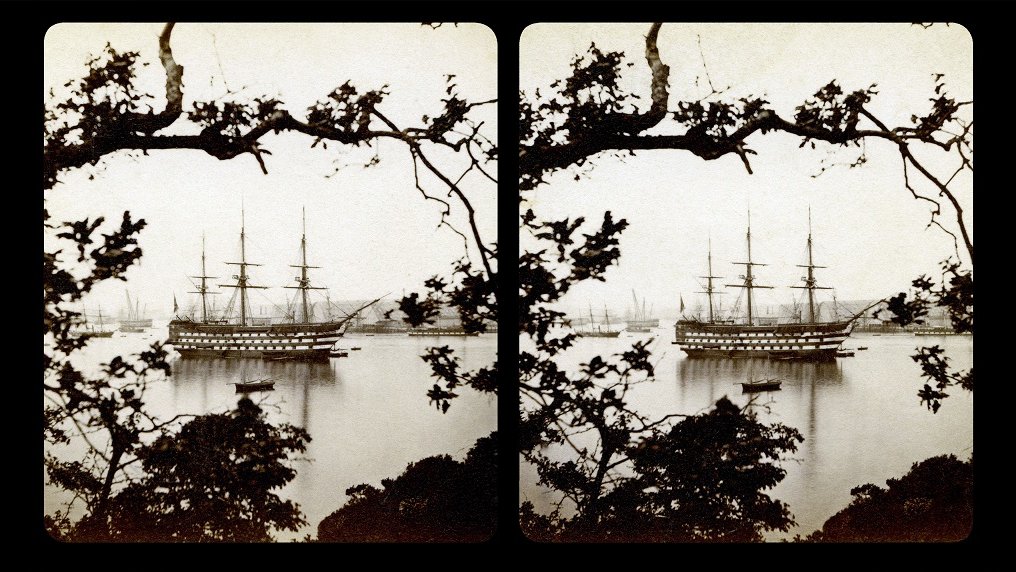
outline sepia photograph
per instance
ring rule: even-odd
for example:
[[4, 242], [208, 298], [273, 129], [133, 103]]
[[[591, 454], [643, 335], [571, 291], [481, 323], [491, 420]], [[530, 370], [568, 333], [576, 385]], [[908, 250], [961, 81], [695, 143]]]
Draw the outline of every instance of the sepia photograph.
[[519, 520], [523, 535], [536, 542], [820, 543], [955, 542], [968, 538], [973, 526], [973, 41], [969, 30], [954, 22], [925, 23], [595, 23], [537, 23], [525, 28], [520, 37], [519, 178]]
[[497, 39], [490, 27], [473, 23], [240, 24], [239, 23], [58, 23], [47, 30], [44, 42], [43, 228], [44, 232], [44, 527], [52, 539], [75, 543], [194, 542], [485, 542], [495, 533], [497, 502]]
[[[973, 262], [974, 50], [987, 28], [944, 20], [925, 22], [541, 22], [528, 10], [455, 21], [464, 11], [430, 22], [289, 23], [60, 21], [41, 32], [43, 97], [43, 464], [41, 536], [46, 545], [177, 543], [511, 544], [522, 548], [582, 544], [972, 543], [986, 516], [974, 508]], [[500, 180], [498, 145], [519, 145], [508, 180]], [[497, 273], [501, 256], [518, 257], [518, 272]], [[518, 293], [499, 313], [498, 292]]]

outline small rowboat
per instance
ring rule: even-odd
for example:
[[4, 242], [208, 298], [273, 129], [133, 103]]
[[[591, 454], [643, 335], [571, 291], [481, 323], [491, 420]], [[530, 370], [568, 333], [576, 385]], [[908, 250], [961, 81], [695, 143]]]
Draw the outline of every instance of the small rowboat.
[[779, 390], [782, 382], [781, 380], [773, 378], [766, 378], [762, 379], [740, 383], [744, 392], [772, 391]]
[[246, 393], [260, 391], [270, 391], [274, 389], [274, 381], [267, 379], [256, 379], [247, 381], [235, 382], [236, 390], [237, 393]]

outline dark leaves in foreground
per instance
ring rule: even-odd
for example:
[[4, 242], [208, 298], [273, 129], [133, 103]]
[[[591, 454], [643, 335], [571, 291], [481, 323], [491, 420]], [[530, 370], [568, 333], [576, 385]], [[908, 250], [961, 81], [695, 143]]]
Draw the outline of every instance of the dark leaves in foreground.
[[531, 210], [521, 216], [520, 226], [549, 247], [520, 255], [519, 332], [528, 335], [535, 348], [520, 352], [518, 376], [523, 403], [519, 432], [521, 456], [536, 467], [540, 482], [560, 495], [574, 511], [569, 516], [559, 508], [541, 515], [531, 503], [521, 505], [523, 533], [537, 541], [617, 542], [759, 541], [764, 530], [787, 530], [793, 521], [785, 504], [764, 494], [786, 475], [779, 464], [785, 454], [795, 451], [801, 436], [796, 430], [777, 424], [769, 426], [757, 422], [751, 413], [741, 411], [724, 397], [712, 411], [674, 423], [669, 416], [653, 421], [628, 406], [628, 391], [637, 384], [651, 381], [654, 371], [647, 339], [611, 356], [590, 356], [574, 372], [559, 368], [554, 357], [571, 346], [576, 337], [562, 312], [549, 308], [576, 284], [592, 280], [605, 281], [605, 274], [620, 257], [620, 235], [628, 223], [604, 212], [602, 223], [590, 233], [581, 233], [584, 218], [540, 222]]
[[[942, 307], [948, 314], [953, 330], [958, 333], [973, 333], [974, 315], [973, 303], [974, 285], [971, 271], [962, 269], [959, 263], [951, 259], [942, 261], [942, 282], [940, 286], [924, 275], [913, 281], [911, 293], [899, 293], [888, 300], [886, 309], [892, 322], [902, 326], [924, 323], [922, 319], [932, 307]], [[947, 388], [956, 387], [969, 391], [973, 391], [973, 369], [956, 371], [952, 369], [942, 347], [936, 346], [917, 348], [917, 353], [910, 357], [921, 366], [922, 375], [927, 381], [918, 392], [919, 399], [935, 414], [940, 409], [943, 400], [948, 397]]]
[[827, 520], [820, 531], [814, 532], [804, 540], [808, 542], [839, 542], [862, 543], [897, 542], [955, 542], [964, 540], [971, 533], [973, 525], [973, 490], [974, 482], [973, 461], [960, 461], [953, 455], [945, 455], [930, 458], [912, 465], [911, 470], [900, 478], [887, 480], [887, 489], [868, 483], [850, 490], [854, 498], [850, 505]]
[[[497, 275], [476, 268], [467, 260], [459, 260], [453, 266], [451, 277], [447, 279], [434, 276], [425, 281], [426, 294], [422, 296], [415, 292], [402, 297], [398, 302], [405, 322], [414, 327], [435, 323], [443, 308], [451, 308], [455, 310], [465, 333], [470, 334], [486, 332], [490, 323], [497, 323]], [[458, 358], [448, 346], [427, 348], [427, 353], [420, 357], [431, 367], [431, 376], [437, 380], [427, 392], [428, 399], [443, 413], [450, 408], [452, 400], [459, 396], [454, 390], [462, 385], [483, 393], [494, 393], [496, 389], [497, 361], [490, 366], [469, 372], [460, 371]], [[492, 245], [492, 259], [496, 259], [496, 245]]]
[[266, 422], [262, 410], [247, 398], [242, 398], [234, 411], [198, 417], [187, 423], [175, 434], [162, 436], [137, 452], [146, 476], [131, 484], [110, 499], [105, 522], [97, 522], [94, 516], [86, 518], [76, 526], [71, 538], [76, 541], [184, 542], [266, 542], [274, 540], [269, 532], [274, 529], [295, 531], [305, 523], [296, 504], [279, 497], [278, 492], [297, 475], [290, 463], [294, 454], [304, 452], [311, 437], [303, 429], [284, 424], [276, 427]]
[[[688, 417], [667, 431], [654, 432], [625, 446], [624, 453], [632, 462], [632, 476], [622, 480], [595, 503], [595, 510], [585, 510], [567, 519], [558, 514], [539, 515], [530, 504], [521, 508], [523, 532], [533, 540], [576, 542], [759, 542], [767, 530], [787, 531], [794, 522], [786, 504], [769, 497], [764, 491], [771, 489], [784, 478], [786, 471], [778, 465], [785, 454], [794, 452], [803, 438], [795, 429], [779, 424], [768, 426], [760, 423], [749, 413], [744, 412], [723, 397], [710, 412]], [[575, 462], [553, 463], [555, 473], [546, 475], [556, 490], [579, 490], [586, 484]]]
[[318, 542], [481, 542], [489, 539], [495, 531], [497, 509], [497, 432], [478, 440], [461, 463], [446, 455], [430, 457], [411, 463], [401, 475], [393, 479], [383, 479], [380, 489], [364, 483], [345, 490], [350, 499], [342, 508], [323, 519], [318, 528]]

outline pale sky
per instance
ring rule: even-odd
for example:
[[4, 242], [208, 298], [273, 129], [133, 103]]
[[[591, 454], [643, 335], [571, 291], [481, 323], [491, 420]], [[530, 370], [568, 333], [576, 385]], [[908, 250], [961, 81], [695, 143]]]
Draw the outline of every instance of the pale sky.
[[[739, 283], [743, 268], [729, 263], [744, 260], [747, 210], [751, 206], [753, 259], [770, 265], [756, 269], [757, 283], [779, 287], [771, 291], [757, 291], [759, 305], [789, 303], [802, 292], [785, 287], [798, 284], [804, 270], [793, 266], [806, 263], [807, 215], [811, 206], [815, 264], [830, 267], [816, 270], [819, 285], [834, 287], [839, 300], [878, 298], [907, 289], [912, 279], [922, 274], [937, 275], [939, 262], [954, 252], [952, 238], [928, 223], [928, 203], [914, 200], [903, 184], [901, 160], [893, 144], [874, 140], [867, 145], [868, 164], [856, 169], [835, 168], [814, 179], [826, 157], [838, 163], [853, 163], [857, 152], [818, 144], [818, 150], [797, 149], [801, 141], [792, 135], [755, 134], [748, 138], [754, 175], [749, 175], [735, 154], [706, 162], [685, 151], [643, 151], [622, 160], [600, 156], [586, 178], [574, 181], [575, 167], [551, 176], [537, 191], [524, 193], [535, 212], [546, 219], [580, 216], [599, 221], [606, 209], [631, 224], [621, 237], [622, 261], [606, 273], [607, 283], [587, 283], [574, 288], [563, 303], [574, 308], [611, 306], [613, 311], [623, 311], [629, 303], [633, 287], [666, 317], [674, 317], [680, 295], [689, 307], [704, 299], [696, 277], [706, 275], [707, 236], [712, 238], [714, 275], [726, 277], [718, 283]], [[702, 60], [716, 89], [730, 86], [723, 99], [762, 95], [783, 118], [793, 119], [794, 108], [834, 78], [846, 92], [877, 84], [879, 93], [867, 107], [890, 126], [909, 125], [910, 114], [924, 115], [930, 112], [934, 73], [944, 73], [947, 92], [958, 101], [972, 100], [972, 39], [962, 25], [937, 25], [927, 29], [907, 24], [664, 24], [657, 40], [662, 60], [670, 66], [670, 109], [676, 109], [676, 101], [698, 99], [710, 93]], [[546, 94], [553, 79], [567, 77], [573, 55], [585, 52], [592, 41], [602, 51], [623, 51], [634, 67], [624, 69], [625, 87], [641, 95], [642, 111], [648, 104], [649, 71], [644, 58], [644, 38], [650, 24], [538, 24], [524, 30], [520, 48], [520, 88], [530, 95], [537, 86]], [[914, 152], [941, 179], [948, 179], [958, 164], [953, 154]], [[972, 234], [972, 178], [965, 172], [955, 183]], [[954, 214], [945, 206], [941, 222], [955, 232]], [[727, 287], [723, 305], [732, 304], [741, 290]], [[920, 180], [918, 188], [930, 195], [930, 184]], [[817, 293], [819, 301], [832, 299], [829, 291]], [[972, 105], [961, 111], [969, 120]]]
[[[287, 266], [298, 263], [301, 208], [307, 209], [308, 264], [322, 267], [311, 271], [312, 284], [329, 288], [332, 299], [365, 299], [417, 290], [428, 276], [449, 273], [450, 263], [465, 254], [462, 239], [446, 228], [436, 229], [441, 214], [438, 203], [424, 201], [415, 187], [407, 147], [391, 140], [379, 143], [380, 165], [362, 169], [375, 150], [331, 144], [310, 149], [312, 139], [296, 133], [262, 137], [269, 175], [265, 176], [249, 153], [225, 162], [193, 150], [154, 151], [147, 157], [128, 157], [125, 151], [106, 158], [97, 168], [87, 167], [63, 174], [59, 185], [46, 194], [46, 206], [57, 221], [104, 215], [117, 224], [124, 209], [148, 222], [139, 239], [144, 252], [140, 265], [127, 272], [128, 282], [104, 282], [85, 300], [90, 310], [101, 303], [104, 314], [116, 313], [124, 304], [125, 287], [154, 313], [169, 314], [174, 293], [183, 305], [192, 287], [186, 276], [199, 274], [202, 232], [206, 234], [208, 273], [226, 284], [235, 269], [221, 263], [238, 257], [241, 201], [245, 202], [248, 261], [265, 265], [251, 270], [255, 283], [274, 287], [266, 296], [283, 301], [298, 270]], [[422, 125], [421, 115], [437, 116], [442, 110], [446, 75], [454, 73], [459, 95], [471, 102], [497, 98], [496, 37], [486, 26], [470, 24], [446, 25], [433, 29], [415, 24], [248, 24], [180, 23], [173, 30], [172, 47], [176, 62], [184, 67], [184, 110], [190, 110], [192, 102], [222, 97], [229, 90], [250, 96], [267, 95], [279, 98], [296, 118], [305, 118], [305, 109], [348, 80], [361, 92], [387, 85], [390, 93], [378, 108], [401, 127]], [[146, 63], [136, 84], [157, 96], [154, 107], [163, 108], [165, 75], [158, 60], [157, 41], [163, 23], [143, 24], [61, 24], [50, 29], [45, 39], [45, 92], [83, 74], [88, 55], [99, 54], [108, 41], [119, 51], [138, 51]], [[479, 214], [480, 231], [488, 242], [496, 241], [496, 185], [473, 172], [461, 183]], [[496, 141], [496, 105], [475, 109], [488, 137]], [[449, 163], [448, 157], [433, 151], [428, 156], [454, 180], [468, 163]], [[462, 231], [468, 230], [462, 208], [453, 204], [451, 222]], [[423, 179], [433, 194], [444, 195], [433, 180]], [[230, 290], [220, 288], [219, 305], [229, 301]], [[266, 299], [254, 293], [252, 306]]]

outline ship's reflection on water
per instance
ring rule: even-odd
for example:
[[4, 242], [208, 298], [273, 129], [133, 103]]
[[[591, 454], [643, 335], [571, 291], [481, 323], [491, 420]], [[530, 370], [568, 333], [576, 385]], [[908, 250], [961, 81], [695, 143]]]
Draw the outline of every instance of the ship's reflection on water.
[[[922, 406], [916, 394], [924, 382], [912, 357], [916, 346], [929, 342], [909, 336], [852, 335], [846, 347], [868, 346], [851, 357], [829, 362], [811, 362], [751, 359], [689, 358], [664, 335], [650, 343], [656, 380], [633, 385], [624, 401], [650, 421], [672, 414], [691, 415], [709, 412], [722, 397], [755, 414], [759, 422], [771, 425], [777, 423], [796, 429], [805, 440], [781, 464], [787, 476], [766, 494], [787, 503], [799, 527], [766, 536], [774, 540], [809, 534], [851, 502], [850, 489], [869, 482], [884, 487], [886, 479], [902, 477], [914, 463], [936, 455], [953, 454], [966, 459], [972, 450], [972, 394], [955, 390], [935, 415]], [[637, 337], [629, 336], [613, 340], [582, 338], [559, 365], [571, 372], [592, 355], [616, 354], [629, 348]], [[549, 513], [557, 499], [552, 492], [535, 484], [538, 479], [534, 466], [522, 463], [522, 500], [532, 500], [540, 511]], [[934, 340], [944, 348], [952, 366], [961, 370], [972, 366], [972, 339], [953, 336]], [[782, 381], [780, 390], [744, 394], [740, 384], [757, 378], [776, 378]]]
[[731, 385], [762, 377], [774, 377], [783, 381], [780, 391], [785, 391], [817, 386], [834, 386], [844, 383], [844, 372], [837, 362], [812, 362], [748, 359], [699, 358], [697, 359], [682, 359], [677, 362], [677, 382], [682, 389], [694, 386], [706, 386], [719, 392], [730, 393]]
[[[867, 482], [884, 485], [887, 478], [902, 476], [913, 463], [937, 454], [950, 453], [966, 456], [972, 447], [970, 394], [956, 393], [946, 409], [933, 416], [919, 402], [916, 394], [921, 385], [920, 370], [909, 357], [916, 343], [910, 338], [879, 339], [858, 336], [858, 343], [872, 346], [870, 350], [858, 352], [856, 356], [831, 362], [810, 362], [745, 359], [688, 359], [682, 356], [671, 364], [673, 397], [679, 411], [706, 412], [723, 396], [757, 415], [759, 421], [768, 424], [781, 423], [798, 430], [804, 439], [782, 465], [788, 476], [769, 494], [787, 503], [800, 527], [789, 532], [770, 534], [771, 539], [785, 538], [795, 533], [807, 534], [821, 527], [823, 522], [850, 502], [849, 490]], [[764, 377], [782, 380], [780, 390], [744, 394], [740, 383]], [[947, 348], [957, 368], [969, 367], [970, 340], [957, 340]]]
[[[204, 412], [220, 411], [225, 407], [231, 407], [243, 394], [237, 392], [234, 384], [243, 380], [258, 379], [268, 379], [274, 382], [274, 390], [252, 392], [246, 395], [264, 407], [268, 412], [284, 403], [291, 404], [286, 409], [290, 411], [287, 421], [305, 427], [310, 423], [311, 393], [340, 384], [337, 359], [330, 362], [313, 362], [202, 358], [179, 358], [171, 363], [172, 371], [170, 378], [174, 410], [194, 410]], [[181, 403], [194, 398], [198, 399], [197, 403]], [[187, 405], [198, 405], [188, 409]]]
[[177, 386], [201, 383], [210, 379], [241, 381], [245, 378], [258, 377], [267, 377], [275, 381], [278, 386], [296, 384], [325, 385], [337, 383], [338, 379], [337, 364], [333, 362], [307, 362], [205, 358], [179, 358], [171, 363], [172, 369], [171, 382]]
[[489, 365], [496, 359], [497, 341], [495, 335], [466, 338], [426, 338], [406, 336], [351, 336], [342, 340], [350, 349], [348, 357], [334, 358], [327, 362], [276, 361], [255, 359], [177, 358], [171, 362], [172, 372], [166, 383], [153, 388], [148, 403], [163, 419], [178, 414], [224, 413], [233, 409], [244, 394], [236, 392], [235, 382], [266, 378], [274, 381], [274, 390], [245, 394], [262, 408], [269, 423], [287, 423], [306, 429], [312, 438], [306, 449], [293, 464], [298, 475], [278, 494], [299, 504], [308, 524], [295, 533], [278, 533], [281, 540], [294, 540], [315, 532], [318, 522], [347, 502], [346, 489], [364, 482], [379, 487], [382, 479], [397, 477], [411, 463], [432, 455], [448, 454], [460, 460], [477, 439], [496, 428], [496, 401], [493, 396], [463, 389], [447, 413], [441, 413], [427, 400], [426, 391], [433, 383], [429, 366], [420, 358], [432, 344], [451, 346], [465, 371]]
[[[724, 396], [770, 422], [787, 422], [788, 416], [800, 419], [794, 426], [806, 436], [806, 444], [802, 444], [799, 451], [806, 459], [814, 459], [819, 434], [817, 430], [818, 410], [817, 394], [820, 390], [827, 397], [838, 393], [848, 381], [840, 362], [805, 362], [788, 360], [739, 359], [684, 359], [677, 362], [676, 379], [682, 402], [697, 403], [706, 409]], [[740, 383], [760, 378], [775, 378], [782, 382], [779, 390], [745, 393]]]

